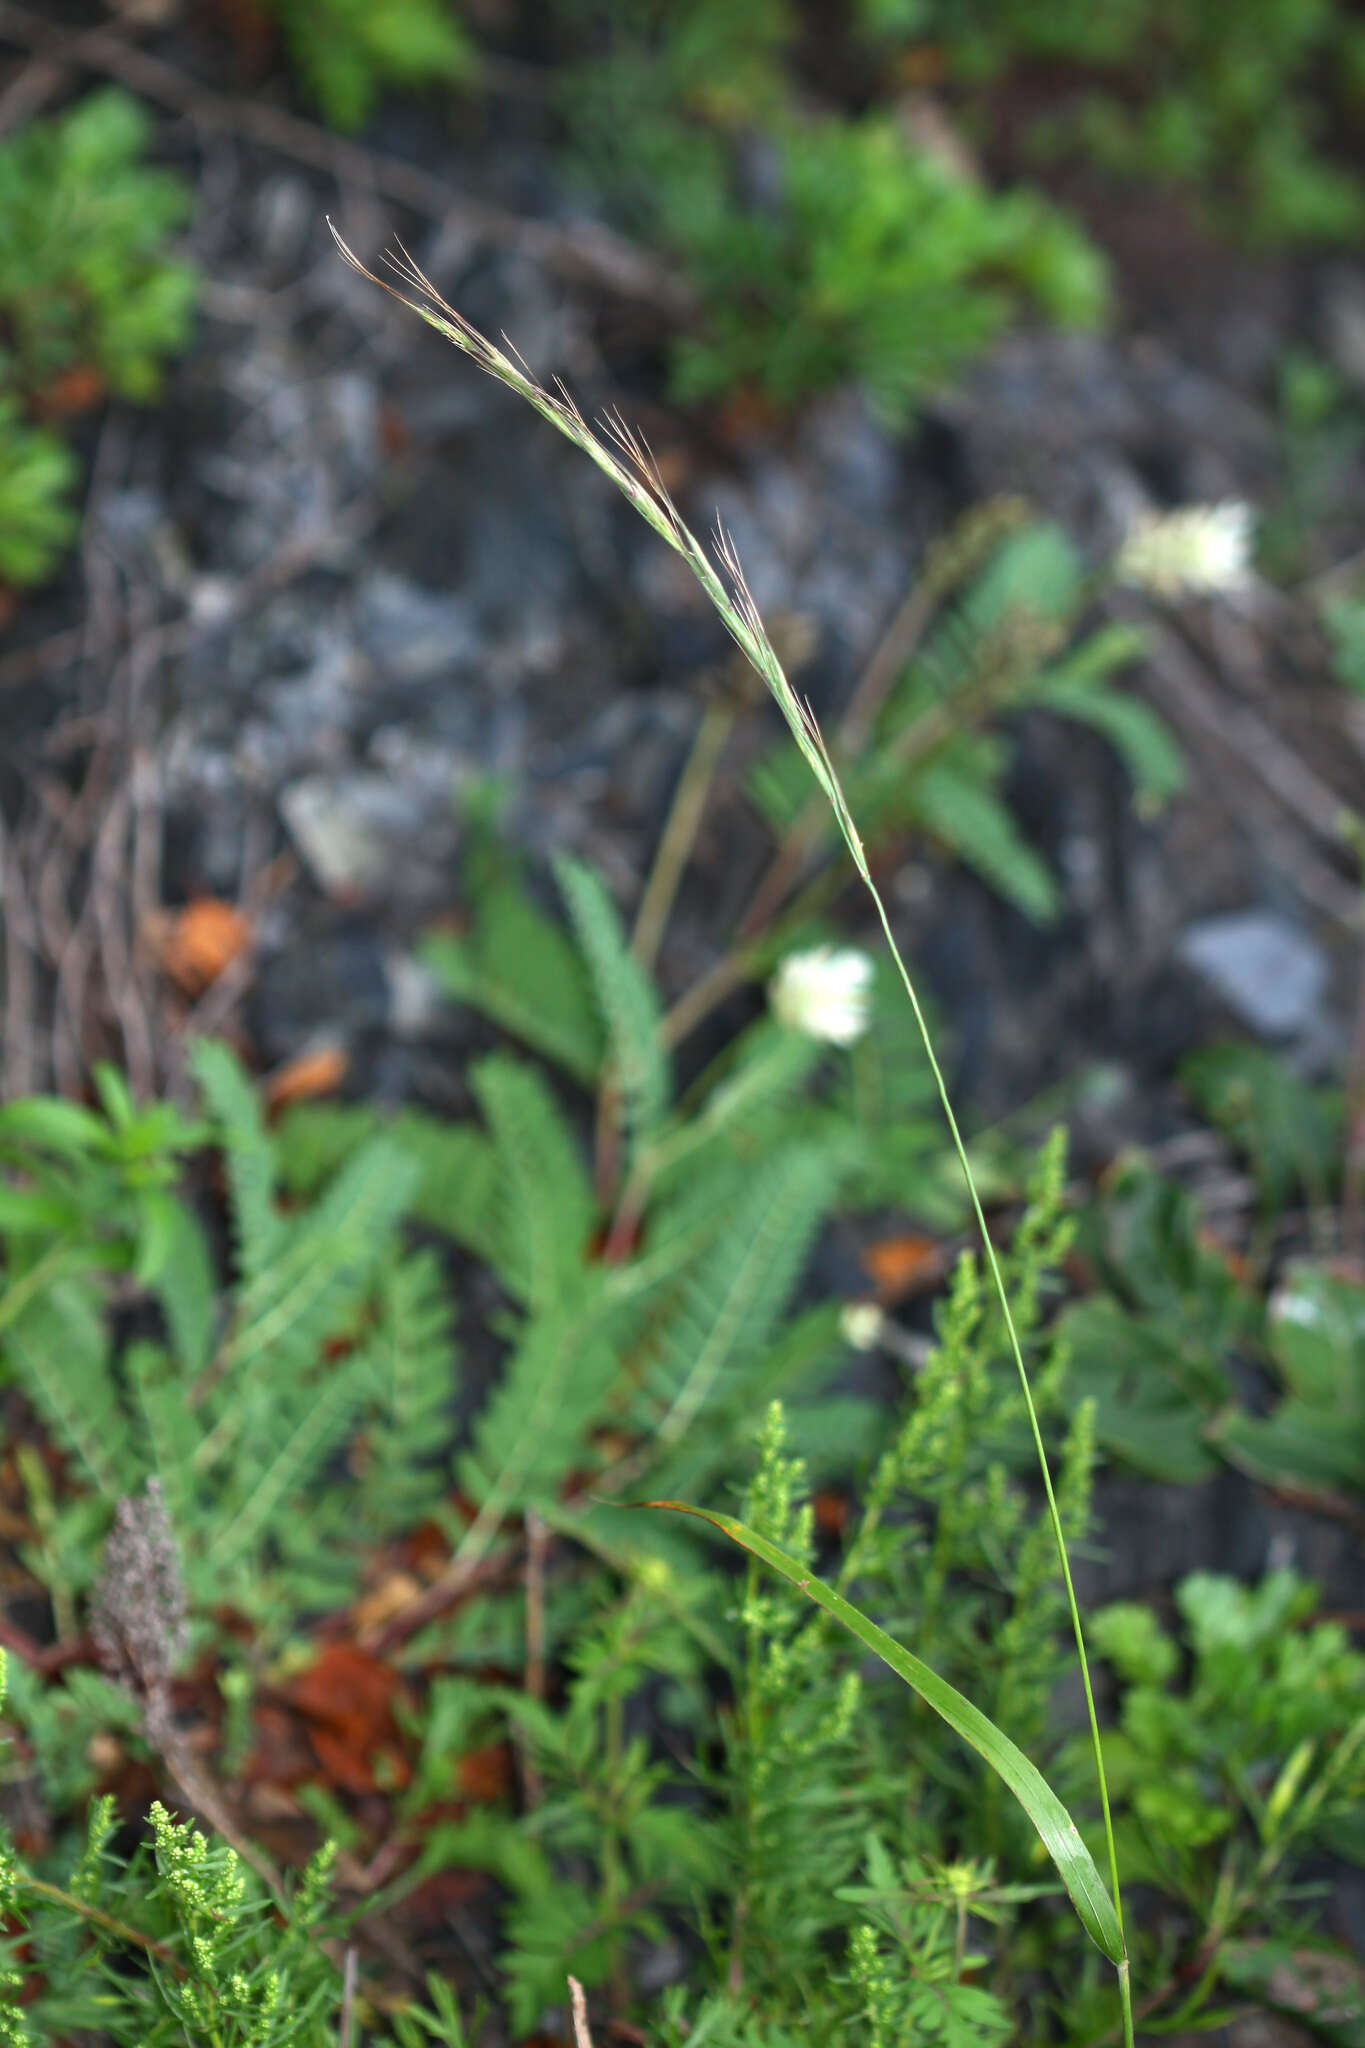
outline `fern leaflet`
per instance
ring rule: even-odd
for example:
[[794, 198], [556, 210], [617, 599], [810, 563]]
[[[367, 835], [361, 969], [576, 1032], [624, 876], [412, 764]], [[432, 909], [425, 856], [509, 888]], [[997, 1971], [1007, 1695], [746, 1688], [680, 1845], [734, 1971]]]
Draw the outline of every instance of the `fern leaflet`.
[[597, 1000], [608, 1029], [614, 1083], [620, 1095], [636, 1151], [649, 1142], [664, 1118], [671, 1090], [668, 1062], [663, 1045], [660, 1008], [654, 985], [629, 950], [618, 914], [601, 879], [589, 868], [567, 857], [560, 858], [555, 871], [592, 977]]

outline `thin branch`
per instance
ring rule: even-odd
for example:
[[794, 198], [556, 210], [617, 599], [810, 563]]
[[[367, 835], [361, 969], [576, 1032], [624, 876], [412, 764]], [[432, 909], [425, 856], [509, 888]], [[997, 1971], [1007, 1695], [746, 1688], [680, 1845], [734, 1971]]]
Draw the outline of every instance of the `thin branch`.
[[570, 1975], [568, 1982], [570, 1991], [575, 2048], [594, 2048], [589, 2028], [585, 1993], [581, 1983]]

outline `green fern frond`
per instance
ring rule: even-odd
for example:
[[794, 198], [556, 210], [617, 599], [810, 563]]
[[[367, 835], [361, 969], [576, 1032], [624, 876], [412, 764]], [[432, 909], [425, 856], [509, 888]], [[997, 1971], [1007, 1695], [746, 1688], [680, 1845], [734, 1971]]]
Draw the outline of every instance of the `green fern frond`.
[[604, 1051], [603, 1030], [583, 961], [561, 926], [545, 914], [514, 879], [500, 878], [477, 892], [473, 928], [467, 935], [435, 935], [423, 945], [421, 957], [444, 988], [589, 1088], [596, 1084]]
[[595, 1273], [575, 1294], [527, 1322], [512, 1353], [502, 1367], [498, 1386], [478, 1417], [470, 1448], [459, 1461], [460, 1485], [481, 1506], [481, 1520], [494, 1521], [512, 1510], [555, 1498], [565, 1478], [579, 1466], [593, 1462], [588, 1439], [590, 1431], [604, 1420], [605, 1403], [617, 1377], [622, 1314], [610, 1311], [602, 1279]]
[[952, 748], [915, 779], [914, 806], [920, 825], [1005, 898], [1038, 923], [1050, 922], [1060, 908], [1056, 883], [1045, 862], [1024, 839], [1013, 816], [991, 787], [993, 771], [987, 737], [962, 735]]
[[546, 1083], [534, 1069], [505, 1055], [493, 1055], [479, 1063], [471, 1077], [474, 1092], [488, 1122], [497, 1160], [493, 1262], [510, 1292], [533, 1308], [547, 1308], [579, 1275], [595, 1219], [593, 1195], [576, 1144]]
[[279, 1182], [289, 1196], [313, 1198], [354, 1152], [382, 1126], [380, 1112], [373, 1104], [317, 1101], [292, 1104], [279, 1119], [273, 1131]]
[[198, 1501], [193, 1464], [204, 1426], [188, 1400], [186, 1378], [164, 1347], [143, 1342], [131, 1345], [122, 1364], [145, 1442], [151, 1469], [160, 1480], [170, 1521], [178, 1528], [192, 1528], [202, 1501]]
[[609, 1035], [613, 1083], [621, 1099], [636, 1152], [654, 1136], [664, 1118], [671, 1091], [669, 1068], [661, 1031], [662, 1015], [655, 987], [630, 951], [618, 914], [601, 879], [591, 869], [565, 856], [555, 862], [555, 872], [567, 904]]
[[1113, 668], [1134, 656], [1134, 637], [1122, 626], [1099, 631], [1072, 657], [1050, 669], [1028, 693], [1028, 700], [1059, 715], [1090, 727], [1108, 740], [1122, 761], [1132, 781], [1139, 806], [1149, 811], [1161, 807], [1182, 789], [1185, 779], [1183, 757], [1168, 728], [1142, 700], [1112, 687], [1107, 679]]
[[[267, 1463], [253, 1473], [253, 1483], [231, 1517], [215, 1529], [209, 1566], [215, 1572], [231, 1571], [281, 1516], [288, 1502], [302, 1494], [321, 1472], [346, 1435], [373, 1384], [374, 1362], [364, 1351], [334, 1364], [312, 1393], [303, 1414]], [[272, 1412], [272, 1423], [278, 1428], [279, 1414]]]
[[266, 1129], [259, 1099], [242, 1067], [222, 1043], [205, 1039], [191, 1045], [188, 1066], [200, 1088], [225, 1156], [234, 1233], [243, 1280], [250, 1283], [266, 1270], [284, 1242], [286, 1228], [275, 1199], [277, 1173], [274, 1147]]
[[334, 1329], [366, 1278], [374, 1272], [411, 1200], [418, 1176], [413, 1164], [391, 1138], [380, 1136], [367, 1143], [346, 1165], [273, 1263], [240, 1292], [238, 1323], [228, 1345], [228, 1361], [237, 1376], [265, 1359], [279, 1367], [289, 1354], [312, 1354]]
[[89, 1281], [66, 1276], [31, 1301], [4, 1332], [0, 1350], [13, 1376], [60, 1442], [80, 1460], [100, 1493], [112, 1504], [133, 1487], [135, 1474], [128, 1434], [116, 1395], [112, 1366], [112, 1340], [102, 1296]]
[[716, 1148], [730, 1148], [753, 1160], [770, 1150], [819, 1063], [825, 1049], [811, 1036], [785, 1029], [765, 1017], [744, 1033], [693, 1115], [672, 1119], [655, 1146], [651, 1184], [657, 1195], [682, 1178], [690, 1179], [704, 1172]]
[[410, 1527], [427, 1515], [446, 1488], [458, 1376], [454, 1303], [438, 1256], [428, 1249], [395, 1261], [381, 1277], [376, 1325], [367, 1347], [373, 1364], [372, 1395], [376, 1415], [368, 1433], [370, 1462], [364, 1474], [361, 1520], [369, 1530]]
[[769, 1341], [803, 1270], [817, 1227], [835, 1199], [846, 1158], [837, 1149], [813, 1147], [791, 1147], [766, 1161], [752, 1176], [746, 1198], [726, 1217], [723, 1231], [687, 1283], [675, 1312], [657, 1337], [647, 1382], [653, 1411], [640, 1419], [657, 1441], [666, 1446], [680, 1441], [707, 1402], [741, 1380]]
[[176, 1354], [189, 1374], [198, 1374], [208, 1363], [212, 1348], [218, 1289], [205, 1234], [196, 1215], [184, 1199], [159, 1188], [144, 1191], [141, 1204], [143, 1240], [135, 1277], [158, 1298]]
[[283, 1118], [276, 1134], [283, 1185], [293, 1194], [314, 1196], [365, 1141], [384, 1131], [416, 1166], [418, 1177], [409, 1208], [412, 1219], [452, 1238], [477, 1258], [492, 1264], [500, 1248], [496, 1223], [499, 1165], [496, 1149], [486, 1134], [468, 1123], [451, 1123], [417, 1109], [406, 1108], [386, 1118], [371, 1105], [310, 1103], [297, 1105]]

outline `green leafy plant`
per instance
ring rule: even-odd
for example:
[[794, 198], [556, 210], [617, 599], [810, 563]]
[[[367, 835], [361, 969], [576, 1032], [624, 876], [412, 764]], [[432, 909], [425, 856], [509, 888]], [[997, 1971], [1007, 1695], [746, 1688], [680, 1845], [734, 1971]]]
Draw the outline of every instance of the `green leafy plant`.
[[271, 12], [279, 16], [288, 52], [306, 92], [332, 126], [349, 131], [362, 127], [382, 89], [391, 86], [417, 87], [431, 83], [467, 84], [477, 76], [477, 50], [446, 0], [385, 0], [383, 5], [370, 5], [367, 0], [266, 0]]
[[905, 36], [941, 38], [954, 76], [968, 90], [1004, 78], [1033, 59], [1052, 65], [1050, 109], [1035, 121], [1032, 143], [1039, 155], [1077, 154], [1120, 176], [1150, 178], [1192, 191], [1223, 228], [1266, 243], [1351, 240], [1365, 213], [1365, 192], [1346, 161], [1330, 148], [1331, 128], [1357, 108], [1365, 80], [1365, 43], [1351, 9], [1335, 0], [1304, 6], [1293, 0], [1252, 0], [1230, 15], [1213, 0], [1130, 0], [1098, 10], [1074, 4], [1041, 11], [1020, 0], [1003, 5], [927, 6], [901, 21], [884, 0], [863, 0], [870, 28]]
[[1169, 2025], [1197, 2027], [1218, 1988], [1242, 1989], [1246, 1959], [1235, 1944], [1293, 1902], [1296, 1862], [1324, 1845], [1358, 1863], [1365, 1857], [1359, 1805], [1365, 1788], [1365, 1659], [1352, 1650], [1340, 1625], [1310, 1621], [1316, 1589], [1282, 1569], [1252, 1589], [1212, 1574], [1194, 1574], [1177, 1588], [1176, 1603], [1190, 1647], [1189, 1674], [1181, 1681], [1182, 1651], [1146, 1606], [1124, 1605], [1103, 1610], [1092, 1622], [1093, 1639], [1123, 1682], [1118, 1728], [1104, 1739], [1126, 1869], [1183, 1901], [1203, 1934], [1204, 1968], [1190, 1989], [1170, 1980], [1161, 1990], [1178, 2012]]
[[158, 389], [163, 359], [185, 347], [197, 288], [196, 272], [166, 255], [166, 239], [189, 217], [189, 188], [172, 172], [146, 167], [149, 120], [135, 100], [113, 88], [93, 92], [55, 119], [32, 122], [0, 146], [0, 579], [19, 587], [48, 579], [77, 526], [68, 500], [77, 475], [75, 460], [54, 432], [31, 419], [35, 410], [58, 398], [57, 411], [108, 392], [143, 401]]
[[1334, 673], [1346, 687], [1359, 694], [1365, 694], [1365, 600], [1357, 596], [1338, 595], [1326, 599], [1323, 606], [1323, 622], [1329, 638]]
[[[350, 1504], [323, 1482], [337, 1448], [365, 1421], [371, 1450], [356, 1499], [374, 1534], [429, 1504], [445, 1483], [433, 1470], [455, 1369], [449, 1301], [430, 1254], [402, 1248], [396, 1233], [418, 1170], [389, 1140], [376, 1136], [308, 1214], [285, 1217], [278, 1204], [276, 1159], [251, 1088], [221, 1048], [205, 1044], [195, 1056], [212, 1123], [189, 1124], [170, 1106], [139, 1111], [107, 1069], [100, 1074], [106, 1117], [70, 1104], [23, 1101], [0, 1110], [0, 1147], [18, 1178], [5, 1190], [3, 1223], [8, 1285], [0, 1313], [3, 1368], [72, 1457], [108, 1515], [150, 1475], [158, 1475], [179, 1537], [195, 1606], [233, 1600], [268, 1634], [312, 1602], [334, 1597], [358, 1568]], [[229, 1321], [221, 1322], [214, 1267], [203, 1223], [174, 1190], [179, 1160], [215, 1137], [225, 1150], [239, 1280]], [[89, 1580], [90, 1499], [81, 1489], [42, 1518], [42, 1551], [74, 1594]], [[142, 1288], [159, 1309], [163, 1332], [114, 1343], [106, 1305], [120, 1278]], [[316, 1516], [330, 1514], [332, 1538], [318, 1545]]]
[[0, 399], [0, 580], [18, 586], [45, 581], [76, 531], [76, 517], [69, 500], [76, 476], [75, 457], [53, 433], [26, 425], [17, 402], [10, 397]]
[[[1009, 754], [997, 724], [1001, 715], [1034, 707], [1091, 727], [1114, 744], [1130, 774], [1140, 807], [1157, 809], [1181, 786], [1181, 759], [1166, 730], [1142, 703], [1116, 686], [1116, 678], [1144, 645], [1136, 630], [1115, 624], [1084, 634], [1078, 626], [1092, 587], [1077, 550], [1059, 527], [1028, 520], [1021, 507], [1003, 500], [968, 515], [928, 561], [911, 594], [921, 625], [917, 643], [886, 671], [873, 667], [838, 732], [844, 785], [866, 843], [878, 856], [910, 834], [949, 850], [1026, 914], [1043, 922], [1056, 914], [1059, 899], [1053, 874], [1021, 833], [999, 791]], [[750, 778], [750, 794], [780, 840], [773, 871], [780, 874], [828, 853], [836, 834], [809, 798], [799, 749], [786, 745], [760, 762]]]
[[140, 106], [124, 92], [110, 87], [90, 94], [62, 116], [28, 125], [0, 148], [0, 374], [7, 385], [31, 396], [43, 392], [62, 372], [77, 366], [97, 371], [112, 392], [144, 400], [157, 390], [162, 359], [185, 346], [197, 287], [195, 271], [164, 254], [165, 239], [189, 217], [190, 193], [179, 176], [144, 165], [150, 123]]
[[6, 1940], [5, 2002], [0, 2003], [0, 2039], [15, 2044], [47, 2042], [80, 2029], [105, 2041], [156, 2048], [197, 2036], [237, 2048], [332, 2043], [341, 1990], [340, 1975], [319, 1946], [314, 1932], [326, 1904], [327, 1855], [315, 1859], [289, 1906], [286, 1924], [277, 1921], [275, 1903], [229, 1849], [179, 1822], [159, 1803], [151, 1808], [152, 1840], [125, 1862], [111, 1847], [118, 1825], [112, 1797], [92, 1805], [83, 1853], [61, 1885], [32, 1875], [8, 1845], [2, 1853], [6, 1915], [19, 1926]]
[[[0, 2042], [28, 2048], [79, 2032], [116, 2048], [168, 2048], [192, 2038], [228, 2048], [332, 2048], [354, 2000], [322, 1925], [332, 1909], [329, 1894], [334, 1845], [319, 1849], [288, 1896], [265, 1885], [229, 1846], [183, 1822], [158, 1801], [151, 1804], [148, 1833], [128, 1852], [112, 1794], [91, 1803], [81, 1846], [62, 1870], [42, 1875], [0, 1834], [0, 1892], [7, 1928], [0, 1942]], [[394, 2012], [392, 2032], [371, 2027], [366, 2036], [378, 2048], [411, 2048], [430, 2039], [465, 2048], [466, 2036], [449, 1990], [432, 1978], [429, 2005]]]
[[[1144, 1474], [1176, 1483], [1208, 1476], [1225, 1460], [1261, 1480], [1319, 1495], [1357, 1494], [1365, 1482], [1360, 1443], [1362, 1289], [1356, 1279], [1334, 1272], [1326, 1260], [1297, 1259], [1281, 1268], [1267, 1303], [1260, 1283], [1272, 1232], [1293, 1201], [1307, 1198], [1310, 1218], [1321, 1219], [1339, 1168], [1342, 1113], [1340, 1090], [1306, 1084], [1263, 1049], [1235, 1044], [1205, 1048], [1183, 1070], [1188, 1089], [1207, 1117], [1225, 1131], [1252, 1168], [1258, 1194], [1257, 1231], [1245, 1261], [1207, 1240], [1193, 1196], [1133, 1156], [1118, 1162], [1083, 1226], [1082, 1243], [1099, 1285], [1065, 1311], [1063, 1322], [1078, 1384], [1096, 1399], [1101, 1443]], [[1252, 1357], [1266, 1371], [1273, 1392], [1267, 1412], [1257, 1413], [1240, 1386], [1235, 1363]]]
[[724, 190], [700, 208], [690, 187], [663, 232], [680, 246], [705, 297], [703, 332], [678, 344], [673, 387], [683, 399], [714, 397], [741, 383], [751, 385], [781, 407], [840, 382], [857, 381], [889, 420], [902, 421], [1000, 333], [1023, 300], [1065, 325], [1094, 325], [1104, 307], [1104, 273], [1099, 257], [1060, 213], [1030, 191], [992, 194], [930, 156], [912, 150], [891, 120], [872, 114], [857, 123], [835, 119], [779, 130], [780, 196], [772, 209], [739, 208]]
[[[711, 398], [745, 385], [782, 408], [841, 381], [860, 381], [887, 418], [902, 421], [996, 335], [1022, 303], [1066, 324], [1092, 325], [1105, 309], [1105, 276], [1101, 257], [1059, 211], [1025, 189], [996, 194], [910, 142], [886, 115], [798, 117], [780, 58], [796, 32], [789, 9], [727, 9], [703, 1], [679, 9], [647, 5], [612, 19], [604, 53], [568, 67], [560, 93], [577, 158], [615, 199], [628, 224], [683, 256], [704, 303], [699, 328], [674, 350], [673, 385], [683, 399]], [[763, 199], [746, 190], [740, 171], [741, 143], [757, 129], [772, 163]]]

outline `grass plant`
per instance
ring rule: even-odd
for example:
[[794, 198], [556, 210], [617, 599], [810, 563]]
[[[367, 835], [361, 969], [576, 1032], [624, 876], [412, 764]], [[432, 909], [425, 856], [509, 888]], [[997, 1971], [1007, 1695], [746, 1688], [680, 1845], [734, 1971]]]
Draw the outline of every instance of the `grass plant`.
[[867, 1645], [983, 1756], [1023, 1806], [1058, 1869], [1082, 1923], [1115, 1970], [1125, 2048], [1133, 2048], [1133, 1998], [1116, 1847], [1101, 1738], [1084, 1636], [1064, 1530], [1009, 1293], [919, 996], [899, 947], [841, 784], [839, 771], [810, 707], [795, 692], [764, 624], [729, 535], [717, 527], [714, 561], [683, 520], [646, 445], [618, 415], [607, 422], [608, 440], [595, 433], [566, 390], [542, 387], [515, 356], [493, 344], [448, 304], [405, 251], [389, 259], [398, 284], [388, 284], [364, 266], [333, 228], [339, 251], [354, 270], [396, 297], [577, 446], [613, 483], [651, 528], [686, 562], [736, 644], [766, 686], [831, 810], [850, 857], [868, 894], [911, 1009], [960, 1167], [1018, 1378], [1042, 1481], [1065, 1589], [1086, 1705], [1109, 1867], [1107, 1888], [1069, 1813], [1037, 1771], [996, 1725], [839, 1595], [803, 1571], [800, 1562], [734, 1518], [711, 1516], [718, 1527], [785, 1577]]

